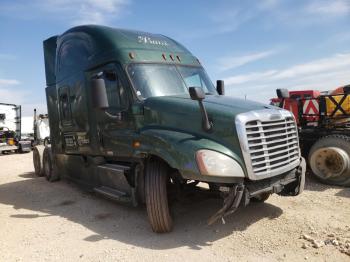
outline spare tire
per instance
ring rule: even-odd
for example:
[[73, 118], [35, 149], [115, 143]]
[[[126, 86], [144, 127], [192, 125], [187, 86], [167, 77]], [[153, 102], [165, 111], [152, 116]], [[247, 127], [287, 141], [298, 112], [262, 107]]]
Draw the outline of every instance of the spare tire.
[[38, 145], [33, 148], [33, 160], [34, 168], [36, 176], [40, 176], [38, 177], [44, 176], [43, 161], [43, 155], [45, 147], [41, 145]]
[[350, 186], [350, 137], [343, 135], [330, 135], [320, 139], [314, 144], [310, 150], [308, 158], [309, 160], [309, 164], [313, 174], [321, 181], [327, 184], [343, 186]]

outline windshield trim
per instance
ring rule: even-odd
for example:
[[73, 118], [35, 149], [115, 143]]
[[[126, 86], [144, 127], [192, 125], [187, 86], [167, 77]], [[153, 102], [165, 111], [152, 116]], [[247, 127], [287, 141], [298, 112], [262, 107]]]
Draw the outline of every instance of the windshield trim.
[[[175, 66], [177, 71], [178, 71], [177, 65], [178, 66], [180, 66], [194, 68], [199, 68], [203, 69], [205, 73], [207, 73], [206, 72], [203, 66], [199, 64], [200, 65], [195, 65], [183, 64], [168, 62], [161, 63], [157, 62], [145, 61], [146, 62], [137, 62], [129, 63], [125, 64], [124, 69], [126, 73], [128, 80], [132, 89], [133, 94], [136, 99], [141, 102], [145, 101], [148, 98], [143, 98], [137, 95], [137, 92], [133, 82], [129, 74], [129, 70], [128, 69], [130, 65], [138, 64], [142, 64], [161, 65], [170, 65]], [[184, 82], [183, 76], [178, 72], [182, 79]], [[214, 95], [212, 94], [211, 94], [209, 95]], [[209, 79], [211, 82], [210, 78]]]

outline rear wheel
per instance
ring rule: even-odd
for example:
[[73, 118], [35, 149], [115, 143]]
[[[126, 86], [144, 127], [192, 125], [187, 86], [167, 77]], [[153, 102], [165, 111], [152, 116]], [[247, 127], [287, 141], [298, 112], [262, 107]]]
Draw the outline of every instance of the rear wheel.
[[168, 170], [167, 166], [164, 162], [154, 159], [150, 159], [146, 165], [145, 174], [145, 195], [147, 211], [149, 220], [153, 231], [157, 233], [163, 233], [172, 231], [173, 226], [173, 222], [170, 213], [168, 201], [167, 190], [167, 185], [169, 181]]
[[52, 152], [51, 148], [52, 147], [49, 146], [45, 147], [43, 157], [43, 164], [44, 174], [47, 180], [51, 182], [53, 182], [59, 180], [59, 177], [57, 172], [55, 168], [54, 167]]
[[33, 160], [34, 168], [36, 176], [40, 176], [38, 177], [44, 176], [43, 161], [43, 155], [45, 147], [41, 145], [38, 145], [33, 148]]
[[314, 175], [320, 180], [325, 183], [335, 185], [346, 186], [350, 186], [350, 137], [342, 135], [332, 135], [330, 136], [324, 137], [318, 140], [312, 147], [309, 154], [309, 164], [311, 168]]

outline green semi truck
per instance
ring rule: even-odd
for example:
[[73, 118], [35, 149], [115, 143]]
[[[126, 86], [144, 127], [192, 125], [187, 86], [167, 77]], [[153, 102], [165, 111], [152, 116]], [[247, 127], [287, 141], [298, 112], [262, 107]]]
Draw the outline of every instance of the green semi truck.
[[36, 151], [34, 163], [37, 175], [45, 175], [49, 181], [55, 181], [62, 177], [68, 178], [82, 185], [87, 189], [114, 200], [131, 204], [135, 206], [145, 204], [152, 229], [156, 232], [170, 232], [174, 224], [170, 211], [173, 198], [190, 191], [204, 191], [195, 185], [201, 181], [210, 185], [206, 192], [223, 196], [223, 207], [208, 220], [210, 224], [232, 213], [241, 205], [247, 205], [250, 200], [265, 201], [273, 192], [283, 196], [296, 196], [303, 191], [305, 180], [305, 162], [300, 154], [297, 129], [293, 115], [288, 111], [267, 105], [236, 99], [224, 95], [224, 85], [222, 80], [214, 86], [197, 58], [178, 42], [163, 35], [99, 26], [77, 26], [58, 36], [54, 36], [44, 41], [47, 103], [49, 118], [51, 144]]

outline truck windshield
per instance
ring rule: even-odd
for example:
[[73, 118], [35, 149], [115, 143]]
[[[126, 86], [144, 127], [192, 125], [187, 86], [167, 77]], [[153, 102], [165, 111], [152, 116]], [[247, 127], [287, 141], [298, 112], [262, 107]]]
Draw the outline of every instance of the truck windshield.
[[188, 94], [188, 88], [193, 86], [202, 88], [206, 94], [217, 94], [216, 90], [203, 68], [199, 67], [180, 66], [156, 64], [130, 64], [128, 67], [128, 73], [135, 88], [138, 96], [145, 98], [157, 96], [166, 96]]

